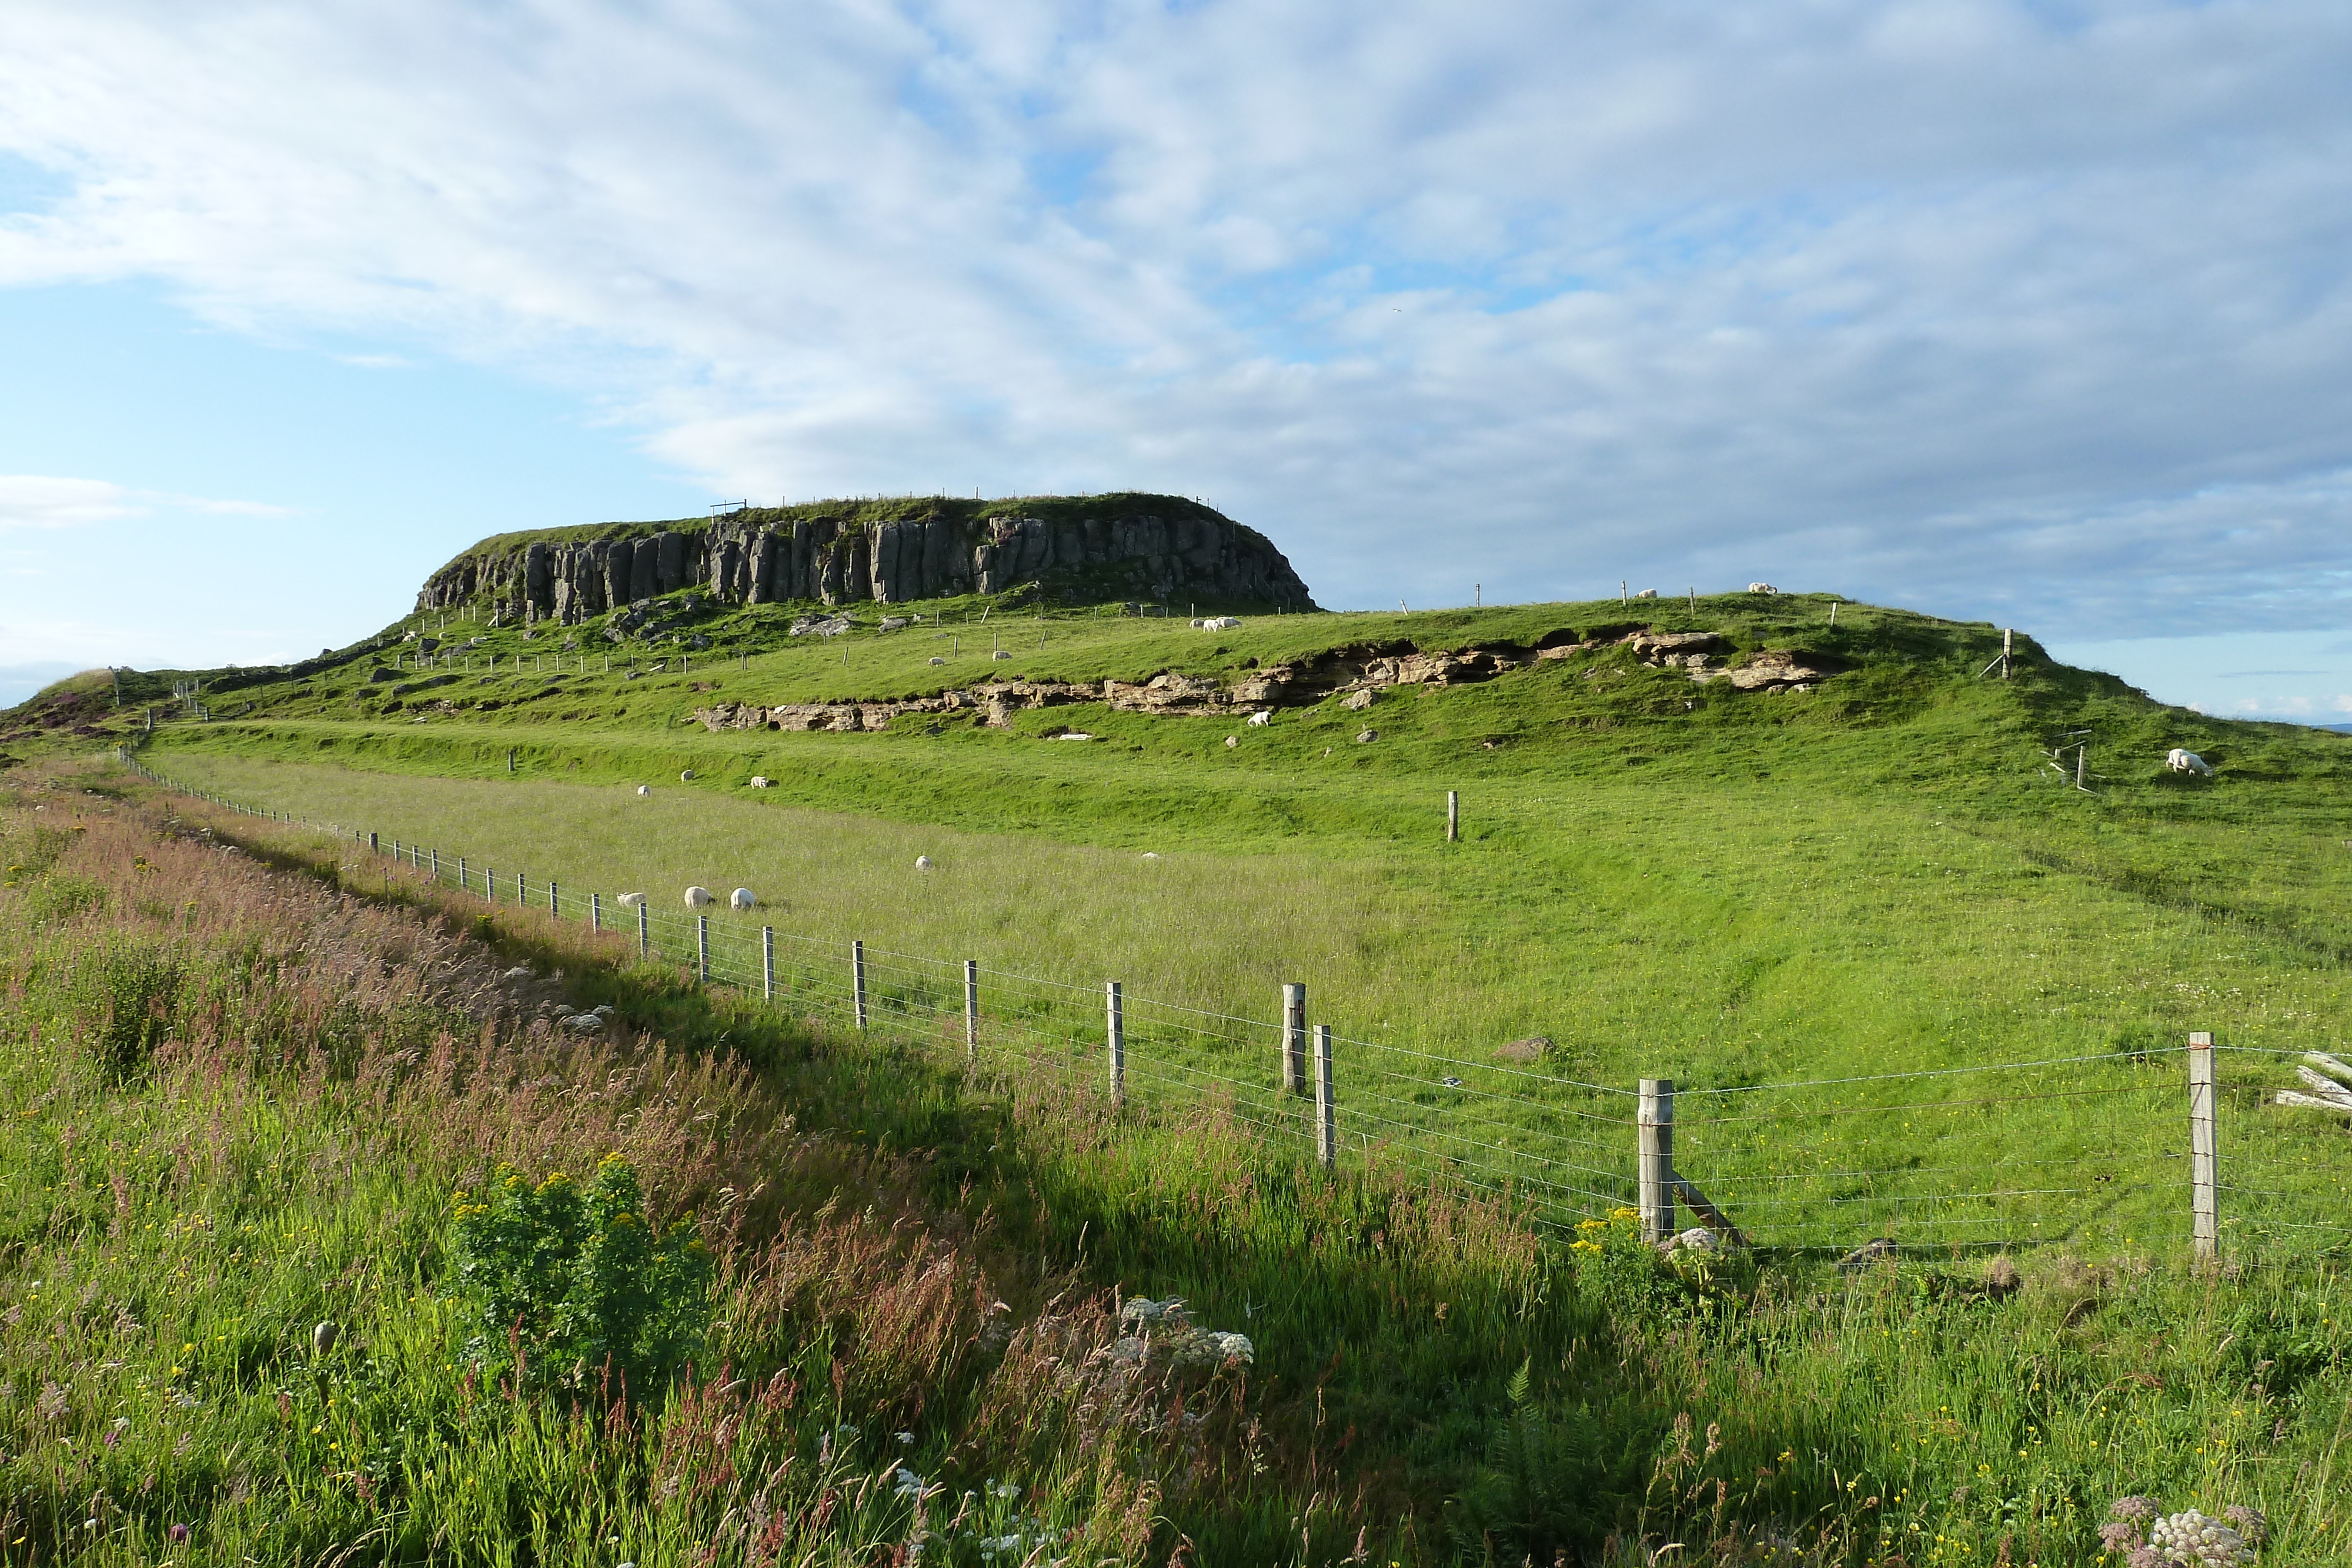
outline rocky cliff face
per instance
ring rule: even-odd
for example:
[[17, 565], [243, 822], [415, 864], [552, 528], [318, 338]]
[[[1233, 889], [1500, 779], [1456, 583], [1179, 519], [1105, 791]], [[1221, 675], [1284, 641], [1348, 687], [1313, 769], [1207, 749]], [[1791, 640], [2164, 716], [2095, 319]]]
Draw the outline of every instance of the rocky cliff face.
[[907, 601], [967, 594], [1001, 594], [1028, 584], [1066, 601], [1150, 601], [1221, 608], [1315, 609], [1307, 588], [1269, 539], [1214, 511], [1178, 497], [1122, 495], [990, 503], [948, 500], [749, 509], [708, 521], [625, 525], [551, 538], [513, 535], [477, 547], [430, 577], [418, 598], [420, 611], [470, 604], [512, 619], [572, 623], [681, 588], [700, 587], [726, 603]]

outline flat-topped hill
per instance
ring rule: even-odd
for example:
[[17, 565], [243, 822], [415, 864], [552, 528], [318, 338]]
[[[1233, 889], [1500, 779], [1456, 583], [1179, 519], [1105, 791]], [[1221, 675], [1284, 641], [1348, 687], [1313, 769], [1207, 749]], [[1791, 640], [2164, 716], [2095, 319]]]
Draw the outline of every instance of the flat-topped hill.
[[431, 575], [417, 599], [420, 612], [466, 608], [502, 621], [579, 622], [680, 590], [697, 589], [721, 604], [907, 602], [921, 600], [1014, 592], [1058, 602], [1127, 601], [1203, 606], [1214, 610], [1314, 609], [1308, 589], [1266, 537], [1190, 498], [1118, 492], [1106, 496], [999, 498], [891, 497], [739, 509], [716, 517], [507, 534], [483, 540]]

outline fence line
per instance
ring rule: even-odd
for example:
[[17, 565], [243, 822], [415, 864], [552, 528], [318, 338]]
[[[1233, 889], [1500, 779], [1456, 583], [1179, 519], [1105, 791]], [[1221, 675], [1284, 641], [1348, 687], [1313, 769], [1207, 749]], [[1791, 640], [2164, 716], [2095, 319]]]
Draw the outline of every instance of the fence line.
[[[2134, 1051], [1706, 1088], [1657, 1080], [1627, 1089], [1340, 1035], [1307, 1020], [1307, 987], [1284, 986], [1272, 1021], [992, 967], [649, 906], [638, 901], [634, 923], [641, 954], [796, 1015], [952, 1057], [974, 1071], [1015, 1061], [1060, 1072], [1139, 1114], [1212, 1109], [1328, 1168], [1370, 1160], [1422, 1170], [1508, 1204], [1557, 1231], [1614, 1212], [1634, 1211], [1654, 1238], [1673, 1234], [1685, 1204], [1698, 1221], [1780, 1251], [1844, 1251], [1882, 1237], [1910, 1249], [2190, 1243], [2198, 1256], [2352, 1251], [2352, 1188], [2341, 1136], [2321, 1123], [2263, 1115], [2273, 1082], [2215, 1071], [2224, 1052], [2260, 1069], [2299, 1051], [2189, 1042]], [[143, 777], [229, 810], [336, 833], [471, 894], [583, 922], [625, 942], [628, 920], [609, 923], [608, 899], [364, 831], [244, 805], [165, 779], [126, 756]], [[1938, 1129], [1914, 1130], [1914, 1121], [2004, 1108], [2010, 1153], [1964, 1164], [1930, 1162]], [[2011, 1074], [2015, 1091], [1874, 1103], [1871, 1088]]]

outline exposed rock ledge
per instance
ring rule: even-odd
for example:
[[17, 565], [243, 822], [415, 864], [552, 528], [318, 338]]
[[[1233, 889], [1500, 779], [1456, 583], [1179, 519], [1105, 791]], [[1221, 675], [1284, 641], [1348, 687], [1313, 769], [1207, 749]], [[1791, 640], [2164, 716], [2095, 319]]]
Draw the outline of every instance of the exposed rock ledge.
[[696, 711], [694, 717], [709, 730], [879, 731], [900, 715], [974, 716], [989, 726], [1008, 727], [1014, 711], [1097, 702], [1116, 711], [1167, 716], [1215, 716], [1306, 705], [1337, 696], [1349, 708], [1369, 707], [1381, 689], [1400, 685], [1448, 686], [1483, 682], [1510, 670], [1622, 645], [1644, 664], [1683, 670], [1696, 683], [1723, 680], [1739, 691], [1803, 691], [1846, 668], [1840, 660], [1822, 654], [1764, 649], [1739, 664], [1717, 667], [1712, 662], [1730, 645], [1714, 632], [1663, 633], [1611, 630], [1580, 641], [1571, 631], [1553, 633], [1528, 649], [1507, 644], [1425, 653], [1406, 643], [1363, 645], [1328, 652], [1309, 660], [1254, 672], [1228, 687], [1208, 677], [1165, 672], [1139, 684], [1118, 682], [993, 681], [920, 698], [787, 705], [723, 704]]

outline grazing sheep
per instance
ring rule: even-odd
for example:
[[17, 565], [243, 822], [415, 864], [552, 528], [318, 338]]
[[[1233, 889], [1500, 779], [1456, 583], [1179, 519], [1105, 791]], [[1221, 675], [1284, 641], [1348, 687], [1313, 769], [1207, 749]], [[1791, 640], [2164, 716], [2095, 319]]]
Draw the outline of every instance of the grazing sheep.
[[1757, 594], [1770, 595], [1778, 594], [1780, 591], [1772, 585], [1763, 582], [1751, 582], [1748, 588], [1748, 591]]
[[2168, 752], [2166, 766], [2172, 771], [2181, 773], [2194, 773], [2207, 777], [2213, 776], [2214, 768], [2196, 753], [2176, 747]]
[[934, 863], [929, 855], [919, 855], [915, 862], [915, 867], [919, 871], [928, 871], [933, 869]]
[[714, 895], [706, 888], [697, 885], [688, 887], [683, 896], [684, 902], [688, 907], [697, 909], [707, 907], [714, 902]]
[[652, 792], [649, 786], [642, 785], [636, 787], [635, 793], [638, 797], [648, 797]]
[[754, 775], [750, 781], [750, 787], [758, 789], [764, 789], [771, 787], [771, 781], [764, 776]]
[[1141, 858], [1147, 861], [1157, 861], [1162, 857], [1156, 852], [1143, 852]]
[[1273, 710], [1263, 710], [1251, 715], [1247, 722], [1252, 727], [1265, 727], [1269, 725], [1273, 716]]
[[690, 782], [696, 777], [692, 769], [681, 770], [680, 779], [681, 782]]
[[1636, 599], [1655, 599], [1659, 596], [1656, 589], [1646, 589], [1633, 591], [1633, 597]]
[[646, 895], [641, 892], [623, 893], [617, 896], [616, 902], [623, 906], [634, 907], [643, 905], [646, 902]]
[[1198, 623], [1202, 629], [1214, 632], [1230, 630], [1238, 628], [1242, 623], [1239, 618], [1228, 616], [1205, 618]]
[[758, 903], [755, 895], [750, 889], [739, 887], [730, 894], [729, 901], [730, 908], [738, 912], [749, 911]]

